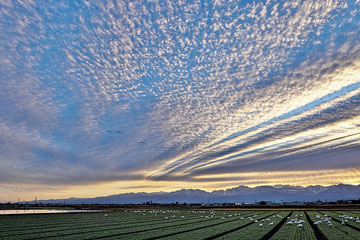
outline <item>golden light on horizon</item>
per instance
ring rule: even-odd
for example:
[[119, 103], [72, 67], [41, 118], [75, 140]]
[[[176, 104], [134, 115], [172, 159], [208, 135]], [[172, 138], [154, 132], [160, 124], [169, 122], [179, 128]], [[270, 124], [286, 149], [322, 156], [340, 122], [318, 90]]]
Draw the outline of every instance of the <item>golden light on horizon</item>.
[[[306, 187], [312, 185], [320, 185], [324, 186], [335, 185], [341, 183], [345, 184], [360, 185], [360, 169], [352, 168], [338, 170], [334, 169], [330, 170], [285, 171], [257, 172], [226, 174], [215, 174], [199, 176], [189, 180], [183, 181], [152, 181], [148, 180], [128, 181], [119, 181], [100, 184], [94, 184], [74, 186], [54, 186], [50, 189], [42, 188], [42, 186], [27, 185], [21, 186], [25, 190], [19, 197], [18, 190], [13, 186], [14, 191], [10, 193], [6, 196], [14, 202], [20, 197], [22, 201], [33, 201], [36, 195], [39, 200], [44, 199], [61, 199], [73, 197], [86, 198], [133, 192], [135, 193], [140, 192], [158, 192], [163, 191], [168, 192], [183, 189], [201, 189], [206, 191], [221, 190], [236, 187], [242, 185], [252, 187], [267, 185], [271, 186], [278, 185], [289, 185]], [[0, 201], [2, 196], [0, 193]]]

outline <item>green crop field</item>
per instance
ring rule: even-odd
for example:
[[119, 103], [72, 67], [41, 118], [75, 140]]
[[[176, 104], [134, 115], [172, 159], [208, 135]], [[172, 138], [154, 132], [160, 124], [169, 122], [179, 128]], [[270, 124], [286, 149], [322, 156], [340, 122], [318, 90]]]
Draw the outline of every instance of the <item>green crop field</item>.
[[338, 210], [334, 211], [312, 210], [307, 211], [295, 210], [177, 210], [157, 210], [134, 210], [107, 212], [85, 213], [47, 214], [0, 215], [0, 239], [132, 239], [256, 239], [286, 240], [305, 239], [326, 239], [330, 240], [335, 239], [360, 239], [360, 211]]

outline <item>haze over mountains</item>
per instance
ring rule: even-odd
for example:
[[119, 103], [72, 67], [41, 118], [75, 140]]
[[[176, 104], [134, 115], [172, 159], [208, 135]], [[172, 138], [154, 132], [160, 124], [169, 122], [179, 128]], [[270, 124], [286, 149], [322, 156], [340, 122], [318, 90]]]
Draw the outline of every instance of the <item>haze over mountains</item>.
[[[352, 199], [360, 199], [360, 185], [339, 184], [325, 187], [318, 185], [305, 187], [285, 185], [265, 186], [259, 186], [252, 188], [245, 186], [240, 186], [224, 190], [217, 190], [210, 192], [198, 189], [186, 189], [170, 192], [157, 192], [147, 193], [143, 192], [137, 193], [129, 193], [91, 198], [72, 198], [66, 199], [66, 204], [131, 204], [129, 203], [139, 204], [147, 202], [158, 203], [218, 203], [251, 203], [264, 200], [267, 201], [330, 201]], [[64, 199], [53, 199], [49, 200], [41, 200], [38, 202], [47, 203], [63, 203]]]

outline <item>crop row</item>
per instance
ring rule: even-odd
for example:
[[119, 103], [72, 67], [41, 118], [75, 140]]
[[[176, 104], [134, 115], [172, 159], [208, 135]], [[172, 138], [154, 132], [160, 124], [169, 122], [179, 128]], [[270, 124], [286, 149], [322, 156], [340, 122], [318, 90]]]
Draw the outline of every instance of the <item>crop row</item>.
[[[109, 239], [145, 239], [149, 240], [154, 239], [217, 239], [223, 238], [232, 239], [232, 237], [228, 238], [229, 234], [235, 232], [240, 232], [246, 229], [250, 229], [249, 232], [253, 234], [259, 234], [260, 237], [264, 235], [278, 223], [278, 218], [281, 222], [282, 216], [280, 215], [286, 215], [286, 213], [275, 214], [274, 212], [267, 212], [255, 214], [254, 212], [250, 214], [237, 216], [230, 214], [225, 217], [218, 218], [217, 221], [198, 224], [183, 226], [178, 227], [180, 228], [169, 228], [165, 230], [154, 230], [146, 232], [141, 232], [125, 236], [120, 234], [106, 235], [94, 239], [100, 239], [104, 238]], [[253, 228], [251, 227], [263, 223], [264, 223], [264, 228], [259, 231], [258, 227]], [[265, 226], [265, 222], [272, 222], [275, 223], [270, 225]], [[245, 238], [251, 236], [246, 233]], [[92, 240], [95, 236], [91, 236]]]
[[[118, 226], [129, 228], [133, 227], [146, 226], [156, 225], [164, 220], [162, 219], [146, 219], [148, 220], [138, 221], [116, 222], [117, 221], [102, 223], [101, 222], [95, 223], [93, 222], [89, 223], [85, 221], [80, 224], [75, 224], [71, 222], [64, 226], [48, 227], [42, 228], [40, 227], [32, 229], [13, 231], [6, 233], [0, 234], [0, 237], [19, 237], [23, 236], [26, 237], [31, 234], [35, 234], [38, 236], [44, 234], [48, 236], [52, 236], [65, 233], [69, 231], [72, 232], [78, 230], [82, 232], [86, 232], [86, 231], [94, 229], [94, 228], [99, 229], [106, 229], [110, 227], [120, 227]], [[184, 221], [184, 219], [180, 218], [174, 218], [167, 221], [172, 222]], [[191, 217], [186, 220], [193, 219], [201, 219], [198, 217]]]
[[261, 239], [269, 232], [274, 228], [288, 216], [289, 216], [290, 212], [288, 211], [282, 211], [284, 212], [277, 213], [273, 213], [262, 218], [255, 220], [253, 224], [250, 225], [245, 228], [235, 231], [225, 235], [218, 238], [216, 239]]
[[10, 216], [2, 216], [0, 223], [0, 237], [4, 234], [11, 235], [23, 233], [24, 234], [36, 230], [53, 231], [52, 229], [74, 228], [74, 226], [81, 227], [89, 227], [98, 226], [117, 223], [116, 224], [142, 223], [152, 221], [160, 221], [165, 218], [173, 219], [174, 218], [194, 216], [200, 216], [200, 214], [195, 214], [188, 211], [135, 211], [133, 212], [99, 213], [85, 213], [80, 215], [83, 217], [79, 217], [80, 214], [50, 214], [46, 215], [44, 214], [37, 216], [33, 215], [34, 217], [31, 222], [26, 221], [23, 219], [29, 220], [29, 215], [16, 216], [16, 218], [11, 218], [14, 221], [6, 221]]
[[333, 220], [330, 216], [327, 215], [327, 213], [323, 214], [315, 211], [309, 211], [308, 214], [311, 219], [320, 231], [330, 240], [334, 240], [355, 239], [359, 239], [359, 232], [353, 229], [349, 228], [349, 227], [338, 222]]
[[207, 220], [192, 223], [190, 224], [185, 224], [163, 228], [159, 227], [142, 231], [134, 232], [130, 234], [125, 234], [114, 231], [112, 232], [107, 232], [106, 234], [98, 233], [95, 235], [91, 235], [88, 239], [117, 239], [121, 236], [121, 239], [156, 239], [170, 237], [171, 235], [171, 239], [175, 239], [177, 236], [181, 236], [182, 240], [185, 233], [191, 232], [191, 239], [196, 239], [201, 236], [193, 232], [206, 228], [209, 229], [210, 226], [212, 233], [214, 227], [236, 221], [241, 220], [241, 218], [245, 219], [255, 214], [254, 212], [246, 213], [241, 214], [241, 217], [237, 215], [232, 215], [231, 213], [221, 214], [220, 213], [211, 215], [214, 217], [204, 218]]
[[273, 211], [199, 210], [188, 211], [164, 210], [136, 210], [130, 211], [99, 213], [51, 214], [45, 215], [0, 216], [0, 239], [77, 239], [145, 239], [149, 240], [160, 239], [237, 239], [258, 239], [283, 240], [288, 239], [292, 240], [305, 239], [313, 240], [318, 239], [338, 240], [359, 239], [360, 233], [359, 212], [349, 211], [310, 211], [304, 212], [299, 210], [294, 212], [286, 211], [277, 212]]
[[343, 224], [352, 227], [352, 228], [360, 231], [360, 214], [345, 212], [328, 212], [328, 215], [341, 222]]
[[[80, 228], [76, 223], [72, 228], [64, 229], [51, 228], [41, 232], [36, 231], [32, 232], [28, 232], [22, 235], [8, 235], [5, 239], [30, 239], [32, 238], [37, 239], [55, 237], [65, 238], [67, 237], [72, 238], [78, 236], [85, 236], [89, 234], [93, 234], [97, 235], [100, 233], [114, 232], [121, 233], [125, 234], [134, 233], [138, 231], [142, 231], [155, 228], [166, 228], [170, 226], [179, 226], [185, 224], [192, 224], [197, 222], [208, 221], [213, 220], [204, 217], [202, 219], [200, 214], [191, 214], [187, 212], [182, 212], [180, 217], [178, 214], [176, 218], [171, 218], [176, 215], [167, 214], [164, 218], [164, 216], [158, 216], [160, 221], [153, 221], [151, 214], [142, 217], [143, 220], [149, 220], [145, 223], [133, 222], [131, 224], [121, 223], [113, 223], [111, 226], [107, 225], [91, 225], [91, 227], [86, 227], [86, 220]], [[131, 216], [126, 216], [126, 217], [130, 223], [132, 219]], [[137, 213], [132, 215], [137, 215]]]
[[235, 217], [233, 216], [228, 218], [229, 220], [222, 219], [216, 223], [202, 227], [199, 227], [187, 229], [183, 229], [175, 233], [162, 235], [157, 235], [153, 234], [152, 238], [144, 238], [150, 240], [161, 238], [162, 239], [205, 239], [209, 238], [214, 239], [218, 235], [224, 232], [239, 228], [239, 229], [247, 227], [252, 224], [256, 221], [254, 220], [268, 217], [272, 213], [266, 212], [260, 213], [247, 215], [240, 217]]
[[[151, 211], [135, 211], [133, 212], [121, 212], [121, 214], [117, 213], [89, 213], [61, 214], [36, 214], [20, 215], [16, 215], [0, 216], [0, 232], [9, 231], [13, 229], [19, 230], [21, 226], [21, 230], [32, 229], [40, 226], [43, 227], [65, 225], [70, 222], [74, 224], [82, 224], [85, 220], [88, 224], [89, 221], [96, 223], [103, 222], [117, 222], [121, 221], [126, 222], [130, 219], [133, 221], [142, 221], [147, 214], [154, 217], [156, 219], [162, 216], [169, 216], [174, 214], [174, 212], [178, 214], [181, 212], [177, 211], [173, 211], [169, 212], [163, 211], [159, 211], [155, 212]], [[184, 211], [180, 214], [185, 215], [189, 215], [188, 211]], [[105, 214], [108, 218], [102, 218]]]
[[281, 228], [271, 239], [272, 240], [290, 240], [301, 239], [316, 240], [316, 238], [313, 230], [311, 226], [307, 220], [304, 212], [300, 211], [295, 211], [289, 217], [286, 222]]

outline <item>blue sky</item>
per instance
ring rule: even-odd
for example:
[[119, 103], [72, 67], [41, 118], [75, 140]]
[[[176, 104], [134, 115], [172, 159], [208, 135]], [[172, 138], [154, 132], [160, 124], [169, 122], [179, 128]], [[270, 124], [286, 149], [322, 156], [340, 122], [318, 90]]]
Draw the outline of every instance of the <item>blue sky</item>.
[[20, 197], [31, 199], [34, 191], [41, 197], [85, 196], [106, 195], [126, 191], [167, 191], [188, 187], [210, 190], [240, 185], [279, 184], [308, 185], [313, 184], [360, 183], [360, 1], [105, 1], [8, 1], [0, 2], [0, 193], [0, 200], [6, 201]]

